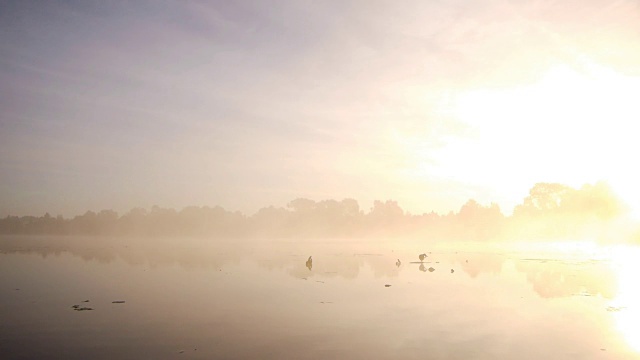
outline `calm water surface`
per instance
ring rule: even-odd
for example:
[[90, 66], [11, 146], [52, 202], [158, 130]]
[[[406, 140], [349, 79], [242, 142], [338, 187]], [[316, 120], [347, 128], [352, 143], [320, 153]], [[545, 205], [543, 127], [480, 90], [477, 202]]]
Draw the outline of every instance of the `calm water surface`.
[[[355, 240], [333, 241], [264, 241], [243, 244], [189, 239], [157, 240], [54, 237], [0, 237], [0, 359], [15, 359], [371, 359], [640, 359], [640, 295], [637, 284], [640, 250], [631, 246], [602, 246], [578, 243], [523, 245], [441, 243], [425, 244]], [[427, 258], [421, 263], [417, 255], [427, 253]], [[92, 308], [78, 312], [72, 306]]]

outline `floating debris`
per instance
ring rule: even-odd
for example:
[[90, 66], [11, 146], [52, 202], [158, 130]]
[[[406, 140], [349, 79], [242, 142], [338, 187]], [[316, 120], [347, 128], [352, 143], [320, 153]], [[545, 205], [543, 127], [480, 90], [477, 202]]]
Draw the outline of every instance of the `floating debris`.
[[450, 269], [452, 270], [449, 272], [454, 273], [454, 269]]
[[582, 292], [580, 293], [576, 293], [572, 295], [577, 296], [591, 297], [593, 295], [587, 292]]
[[122, 300], [115, 300], [117, 301], [112, 301], [112, 303], [117, 304], [121, 304], [126, 302]]
[[93, 308], [87, 307], [82, 307], [79, 305], [73, 305], [72, 308], [73, 310], [78, 311], [87, 311], [94, 310]]
[[618, 307], [610, 306], [605, 309], [609, 312], [618, 312], [624, 309], [624, 307]]
[[90, 301], [88, 300], [83, 300], [82, 302], [84, 303], [88, 303]]
[[387, 287], [391, 287], [391, 285], [390, 284], [386, 284], [383, 286]]

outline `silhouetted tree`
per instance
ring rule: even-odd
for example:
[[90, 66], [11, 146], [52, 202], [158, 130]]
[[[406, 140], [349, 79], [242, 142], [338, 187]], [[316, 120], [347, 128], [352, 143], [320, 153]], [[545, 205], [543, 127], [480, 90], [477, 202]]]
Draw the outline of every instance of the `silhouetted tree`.
[[464, 237], [469, 237], [474, 240], [486, 240], [495, 239], [498, 235], [502, 227], [504, 218], [498, 205], [493, 203], [486, 207], [482, 206], [476, 201], [472, 199], [462, 206], [456, 217], [456, 222]]
[[[368, 213], [364, 213], [355, 199], [313, 201], [301, 197], [288, 202], [287, 208], [265, 207], [249, 217], [239, 212], [230, 212], [221, 207], [187, 207], [179, 211], [153, 206], [149, 212], [143, 208], [135, 208], [119, 217], [114, 210], [90, 211], [68, 220], [61, 216], [53, 217], [47, 212], [42, 217], [28, 216], [8, 216], [0, 221], [0, 234], [58, 234], [164, 236], [202, 236], [224, 238], [265, 237], [347, 237], [373, 235], [396, 236], [427, 236], [432, 239], [490, 240], [494, 239], [531, 238], [537, 239], [592, 235], [603, 231], [628, 210], [605, 182], [600, 182], [593, 185], [585, 185], [578, 190], [559, 183], [536, 183], [520, 205], [515, 207], [513, 216], [506, 218], [495, 203], [485, 206], [470, 198], [457, 213], [452, 211], [445, 215], [432, 212], [414, 216], [405, 212], [394, 200], [380, 201], [376, 200]], [[634, 235], [640, 240], [640, 228], [636, 224]]]

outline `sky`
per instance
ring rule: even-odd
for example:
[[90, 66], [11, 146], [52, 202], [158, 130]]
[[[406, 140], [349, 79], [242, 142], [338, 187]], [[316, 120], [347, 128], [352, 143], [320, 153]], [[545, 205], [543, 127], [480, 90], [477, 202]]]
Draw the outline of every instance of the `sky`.
[[375, 200], [395, 200], [410, 213], [457, 211], [470, 197], [484, 204], [496, 202], [507, 215], [536, 182], [558, 182], [575, 187], [604, 180], [632, 207], [640, 210], [640, 177], [635, 158], [640, 151], [636, 130], [640, 116], [640, 1], [574, 0], [309, 1], [35, 1], [0, 1], [0, 215], [78, 215], [90, 210], [112, 209], [123, 213], [135, 207], [219, 206], [252, 214], [265, 205], [283, 206], [299, 196], [313, 200], [355, 198], [366, 212]]

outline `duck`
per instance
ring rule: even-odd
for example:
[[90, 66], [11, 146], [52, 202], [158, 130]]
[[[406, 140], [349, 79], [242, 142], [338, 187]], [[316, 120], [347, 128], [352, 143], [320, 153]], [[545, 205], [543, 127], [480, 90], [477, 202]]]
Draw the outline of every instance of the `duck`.
[[401, 265], [401, 261], [398, 259], [397, 258], [396, 265], [398, 267], [402, 266]]
[[424, 253], [422, 254], [420, 254], [419, 257], [420, 261], [424, 261], [424, 259], [428, 256]]
[[306, 262], [306, 266], [310, 271], [312, 268], [312, 256], [309, 256], [308, 260]]

